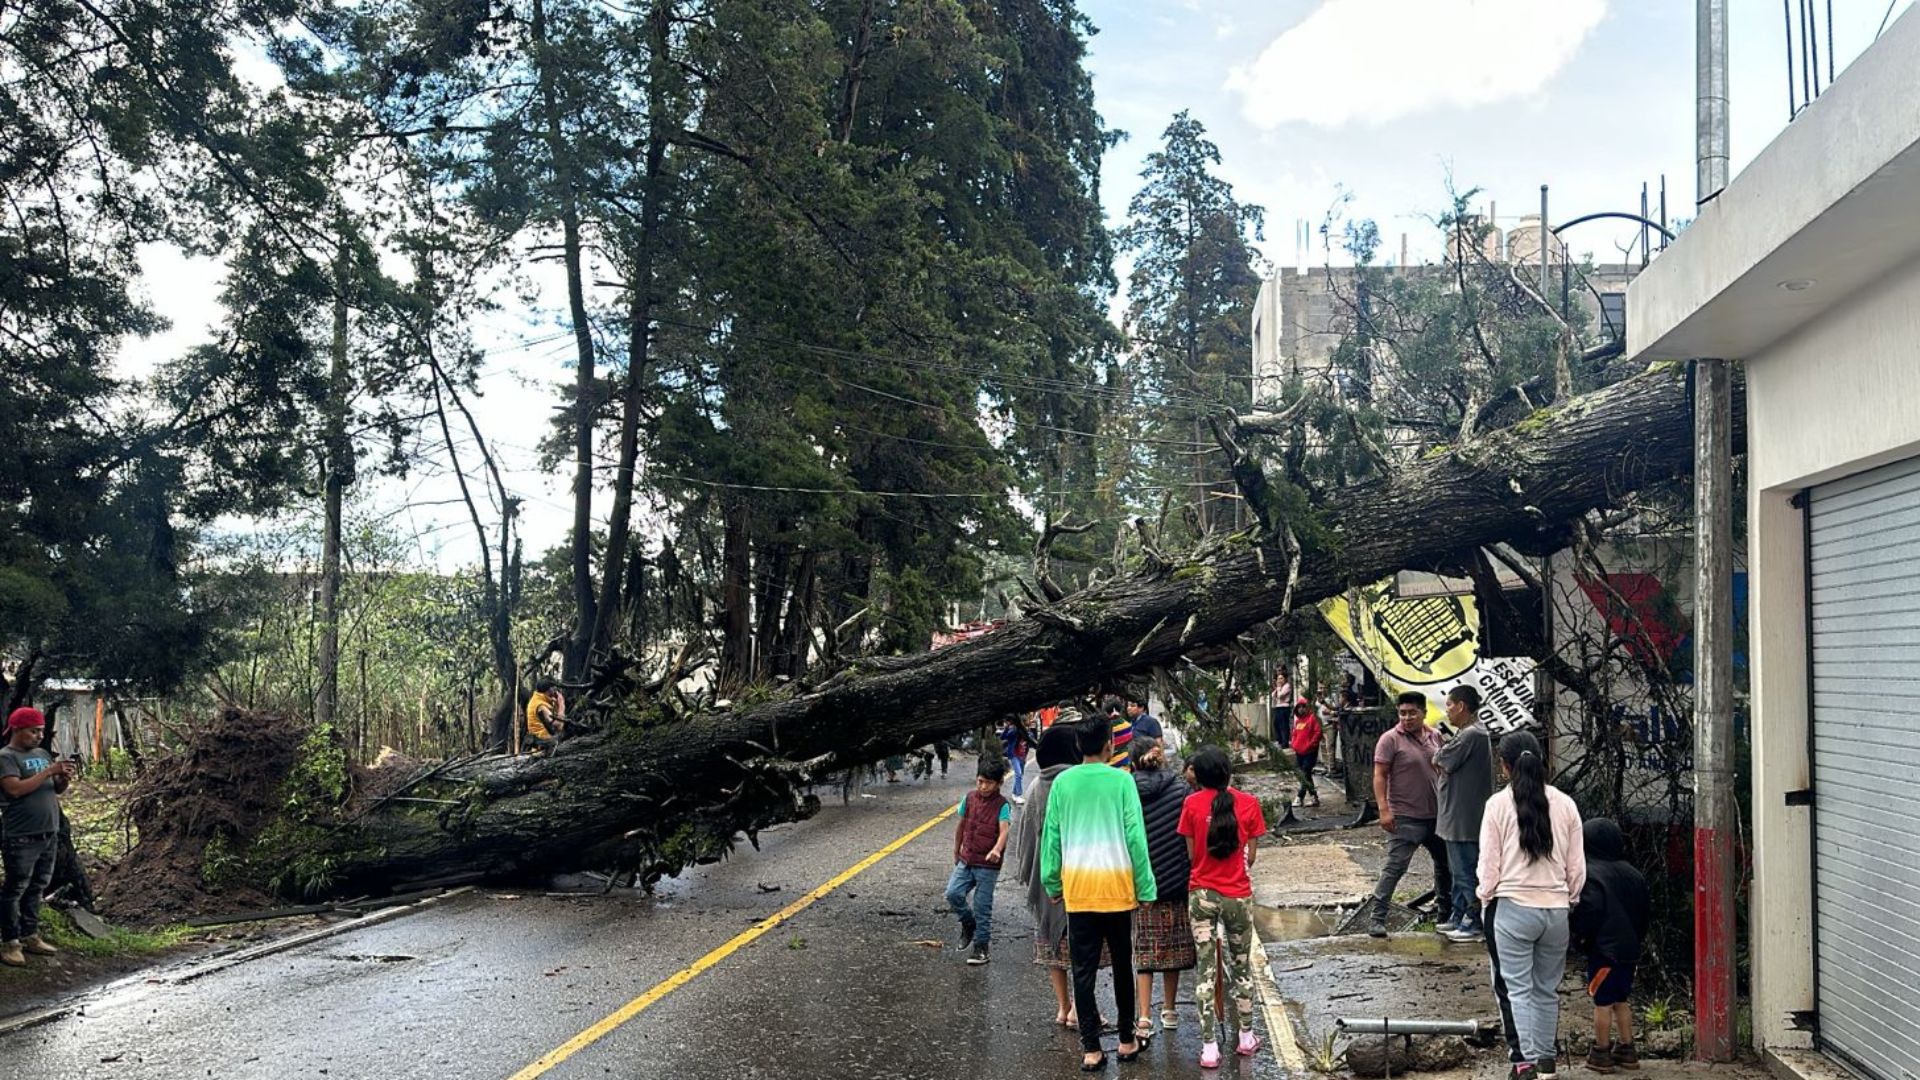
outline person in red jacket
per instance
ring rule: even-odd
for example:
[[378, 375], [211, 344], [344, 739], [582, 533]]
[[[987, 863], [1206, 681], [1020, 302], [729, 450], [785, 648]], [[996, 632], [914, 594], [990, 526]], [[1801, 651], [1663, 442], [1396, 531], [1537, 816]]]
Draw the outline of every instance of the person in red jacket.
[[1313, 777], [1313, 771], [1316, 766], [1323, 737], [1322, 726], [1312, 705], [1302, 700], [1293, 707], [1294, 716], [1290, 744], [1295, 754], [1300, 780], [1300, 791], [1295, 800], [1297, 805], [1321, 805]]

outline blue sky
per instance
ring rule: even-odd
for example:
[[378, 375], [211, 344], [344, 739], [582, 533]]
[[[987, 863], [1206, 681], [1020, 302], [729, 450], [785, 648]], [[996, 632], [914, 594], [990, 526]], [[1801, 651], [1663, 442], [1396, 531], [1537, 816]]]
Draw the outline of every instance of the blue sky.
[[[1098, 28], [1091, 54], [1097, 101], [1109, 124], [1130, 134], [1106, 159], [1102, 195], [1111, 218], [1121, 219], [1143, 161], [1174, 111], [1185, 107], [1207, 126], [1223, 154], [1223, 172], [1243, 199], [1267, 208], [1266, 254], [1277, 266], [1295, 263], [1294, 221], [1305, 217], [1316, 229], [1343, 189], [1352, 195], [1350, 212], [1379, 222], [1385, 258], [1397, 258], [1401, 233], [1408, 233], [1414, 261], [1438, 256], [1440, 244], [1428, 221], [1445, 207], [1448, 178], [1494, 202], [1503, 225], [1537, 210], [1541, 183], [1551, 185], [1551, 221], [1601, 210], [1637, 210], [1641, 183], [1667, 178], [1670, 213], [1689, 218], [1693, 201], [1694, 4], [1686, 0], [1084, 0], [1083, 8]], [[1782, 5], [1769, 0], [1730, 0], [1731, 145], [1735, 172], [1769, 142], [1789, 119]], [[1868, 45], [1888, 8], [1887, 0], [1832, 0], [1838, 70]], [[1606, 259], [1636, 234], [1633, 226], [1594, 225], [1568, 234], [1574, 251]], [[1892, 18], [1899, 19], [1913, 0], [1894, 0]], [[1820, 69], [1827, 67], [1823, 0]]]

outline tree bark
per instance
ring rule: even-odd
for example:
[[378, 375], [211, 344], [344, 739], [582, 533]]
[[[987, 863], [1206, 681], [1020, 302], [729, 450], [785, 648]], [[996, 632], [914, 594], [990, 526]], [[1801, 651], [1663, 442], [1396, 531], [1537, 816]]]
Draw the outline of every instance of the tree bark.
[[[754, 614], [753, 679], [766, 680], [776, 673], [773, 667], [777, 640], [782, 624], [782, 606], [788, 595], [792, 549], [790, 544], [776, 540], [760, 545], [754, 563]], [[785, 533], [788, 527], [784, 523], [776, 528], [776, 533]]]
[[334, 262], [331, 365], [323, 435], [325, 450], [324, 502], [320, 594], [320, 629], [317, 662], [318, 683], [314, 711], [315, 726], [324, 729], [335, 721], [339, 689], [339, 592], [342, 580], [341, 559], [343, 499], [344, 488], [353, 480], [353, 448], [346, 430], [349, 388], [347, 287], [349, 256], [345, 213], [337, 215], [338, 238]]
[[[1287, 609], [1289, 572], [1283, 547], [1242, 537], [1215, 540], [1206, 556], [1150, 566], [1088, 588], [989, 635], [915, 657], [865, 659], [820, 686], [739, 710], [668, 719], [637, 704], [606, 731], [567, 743], [550, 759], [487, 758], [449, 768], [430, 786], [458, 806], [436, 817], [388, 806], [329, 833], [330, 892], [349, 895], [461, 871], [507, 876], [589, 867], [652, 865], [668, 869], [711, 852], [688, 837], [723, 838], [809, 813], [814, 803], [799, 788], [811, 778], [989, 723], [1000, 715], [1082, 692], [1110, 676], [1168, 664], [1190, 651], [1226, 642]], [[1649, 485], [1684, 475], [1691, 468], [1691, 416], [1683, 369], [1663, 366], [1360, 487], [1343, 490], [1318, 515], [1320, 541], [1302, 553], [1291, 601], [1308, 604], [1407, 567], [1465, 567], [1477, 548], [1503, 541], [1530, 548], [1560, 544], [1565, 522]]]
[[752, 563], [751, 559], [749, 513], [745, 499], [730, 496], [724, 504], [722, 607], [723, 635], [720, 686], [730, 690], [743, 685], [751, 678], [753, 667], [753, 642], [750, 609]]
[[773, 649], [773, 674], [797, 680], [805, 675], [814, 628], [813, 619], [816, 601], [817, 553], [808, 549], [801, 552], [784, 622]]
[[564, 658], [563, 673], [568, 682], [580, 679], [586, 671], [597, 622], [597, 608], [592, 571], [593, 435], [598, 394], [593, 337], [584, 296], [582, 220], [574, 172], [562, 126], [543, 0], [534, 0], [530, 28], [540, 93], [543, 133], [555, 184], [560, 190], [560, 215], [570, 323], [574, 337], [576, 368], [573, 441], [574, 445], [573, 522], [571, 541], [571, 566], [575, 613], [574, 630]]
[[629, 341], [627, 369], [622, 389], [618, 460], [597, 614], [592, 635], [592, 648], [603, 651], [610, 646], [618, 617], [622, 576], [626, 567], [641, 412], [650, 371], [659, 236], [667, 191], [664, 174], [668, 139], [676, 125], [669, 112], [670, 35], [675, 12], [674, 0], [655, 0], [648, 17], [649, 59], [648, 130], [640, 225], [629, 290]]

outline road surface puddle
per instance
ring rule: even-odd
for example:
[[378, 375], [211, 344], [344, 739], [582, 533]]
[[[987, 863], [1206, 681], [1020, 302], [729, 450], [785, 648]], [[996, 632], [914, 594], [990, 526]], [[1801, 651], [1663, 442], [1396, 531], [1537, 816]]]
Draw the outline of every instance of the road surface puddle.
[[1261, 941], [1269, 944], [1284, 941], [1326, 936], [1333, 932], [1338, 922], [1337, 913], [1311, 908], [1281, 907], [1253, 905], [1252, 918]]

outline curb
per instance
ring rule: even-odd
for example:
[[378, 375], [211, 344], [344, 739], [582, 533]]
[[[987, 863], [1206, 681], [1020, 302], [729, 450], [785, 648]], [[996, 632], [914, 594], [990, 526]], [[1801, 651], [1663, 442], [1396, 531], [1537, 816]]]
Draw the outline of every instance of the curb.
[[[150, 981], [163, 985], [180, 985], [238, 965], [418, 911], [439, 901], [472, 891], [473, 886], [463, 886], [404, 905], [381, 909], [351, 920], [268, 942], [217, 958], [170, 977]], [[107, 991], [146, 980], [137, 975], [130, 979], [120, 981], [42, 1009], [0, 1018], [0, 1038], [56, 1021], [72, 1014]]]

